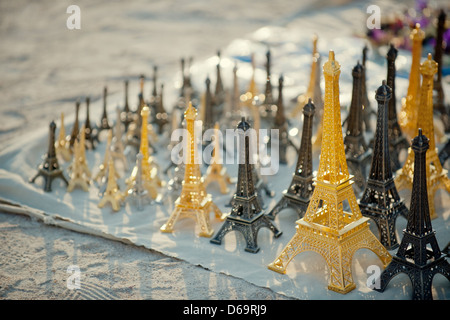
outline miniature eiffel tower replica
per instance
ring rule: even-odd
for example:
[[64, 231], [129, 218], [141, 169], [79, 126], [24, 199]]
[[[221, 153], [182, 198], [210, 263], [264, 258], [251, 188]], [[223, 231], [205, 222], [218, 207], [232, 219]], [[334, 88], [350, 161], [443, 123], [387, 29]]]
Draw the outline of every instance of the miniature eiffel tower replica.
[[158, 134], [160, 134], [161, 135], [164, 131], [165, 127], [169, 124], [168, 115], [165, 109], [164, 104], [163, 98], [164, 88], [164, 84], [161, 84], [157, 102], [158, 102], [155, 108], [155, 113], [156, 111], [155, 118], [155, 123], [158, 127]]
[[[426, 153], [427, 185], [429, 210], [431, 219], [437, 218], [434, 205], [434, 197], [438, 188], [444, 188], [450, 193], [450, 180], [447, 175], [447, 170], [443, 169], [439, 159], [435, 143], [435, 137], [433, 119], [433, 103], [432, 99], [433, 83], [433, 78], [437, 70], [437, 63], [431, 59], [431, 54], [428, 54], [428, 59], [420, 65], [420, 70], [422, 77], [422, 85], [420, 95], [420, 101], [419, 105], [420, 117], [418, 117], [417, 128], [422, 128], [424, 136], [428, 137], [430, 148]], [[408, 151], [408, 156], [403, 167], [397, 171], [395, 182], [398, 190], [405, 189], [409, 189], [413, 186], [414, 170], [414, 155], [413, 151], [410, 147]]]
[[439, 114], [444, 126], [445, 133], [450, 133], [450, 122], [449, 107], [445, 103], [445, 96], [444, 91], [442, 85], [442, 66], [443, 44], [443, 36], [445, 32], [445, 26], [446, 16], [445, 11], [441, 9], [438, 19], [437, 31], [435, 48], [434, 59], [438, 65], [438, 68], [436, 76], [434, 80], [434, 89], [436, 92], [436, 98], [433, 104], [435, 112]]
[[[149, 107], [145, 105], [142, 109], [141, 114], [141, 132], [140, 147], [139, 152], [143, 155], [142, 164], [142, 177], [141, 175], [142, 182], [145, 188], [152, 199], [159, 199], [161, 196], [158, 190], [163, 184], [158, 175], [158, 168], [154, 159], [154, 158], [149, 155], [148, 130], [148, 117], [150, 113]], [[134, 167], [131, 174], [130, 178], [126, 179], [127, 187], [126, 192], [133, 187], [133, 182], [137, 177], [138, 172], [138, 168]]]
[[366, 69], [367, 71], [366, 65], [368, 46], [367, 48], [367, 44], [363, 49], [362, 56], [362, 71], [361, 80], [362, 102], [363, 108], [362, 115], [365, 128], [365, 131], [371, 131], [371, 116], [374, 115], [376, 116], [376, 112], [371, 108], [371, 105], [368, 96], [366, 84]]
[[92, 127], [91, 125], [90, 118], [90, 98], [86, 96], [86, 110], [85, 131], [85, 135], [86, 141], [90, 143], [86, 145], [89, 147], [87, 148], [94, 149], [99, 142], [98, 134], [97, 129]]
[[372, 155], [371, 149], [369, 149], [365, 141], [363, 130], [363, 104], [362, 81], [363, 68], [359, 61], [352, 71], [353, 81], [352, 99], [347, 120], [346, 134], [344, 140], [345, 152], [349, 171], [354, 177], [357, 193], [364, 191], [367, 174], [366, 169], [370, 162]]
[[215, 213], [216, 217], [223, 219], [224, 217], [222, 213], [215, 203], [211, 200], [211, 195], [207, 193], [201, 173], [200, 166], [197, 161], [197, 141], [195, 135], [194, 125], [197, 115], [196, 109], [190, 103], [184, 114], [186, 121], [186, 127], [188, 134], [188, 138], [186, 141], [186, 157], [185, 174], [181, 194], [175, 202], [175, 208], [168, 220], [160, 229], [163, 232], [172, 232], [175, 224], [180, 218], [188, 217], [196, 219], [198, 225], [200, 229], [199, 236], [206, 237], [211, 237], [214, 231], [211, 226], [209, 214], [211, 210]]
[[129, 85], [129, 81], [125, 79], [124, 86], [124, 92], [125, 90], [124, 99], [124, 106], [122, 111], [120, 115], [121, 122], [122, 122], [125, 128], [125, 132], [127, 131], [129, 126], [133, 121], [133, 113], [130, 108], [129, 103], [128, 94], [129, 90], [128, 89]]
[[142, 177], [142, 165], [143, 155], [139, 152], [136, 157], [136, 164], [137, 172], [136, 177], [133, 181], [131, 186], [122, 197], [122, 199], [126, 198], [127, 199], [133, 199], [137, 206], [138, 210], [142, 210], [144, 204], [149, 202], [150, 198], [148, 192], [143, 184]]
[[73, 149], [75, 141], [78, 139], [79, 133], [79, 112], [80, 104], [79, 100], [77, 100], [75, 106], [75, 119], [70, 136], [68, 137], [69, 143], [69, 147], [72, 151], [73, 153]]
[[279, 78], [279, 86], [278, 95], [277, 108], [274, 120], [272, 129], [276, 130], [278, 136], [279, 146], [279, 164], [288, 164], [287, 157], [287, 152], [288, 146], [292, 146], [296, 151], [298, 151], [295, 145], [289, 137], [288, 128], [288, 124], [285, 115], [284, 111], [283, 94], [283, 85], [284, 79], [282, 75]]
[[268, 217], [274, 219], [277, 214], [282, 210], [288, 207], [295, 209], [300, 219], [303, 216], [307, 209], [314, 189], [313, 181], [312, 148], [312, 135], [313, 119], [315, 111], [315, 107], [310, 97], [308, 103], [304, 106], [303, 113], [303, 124], [301, 144], [298, 153], [298, 157], [295, 171], [289, 188], [283, 192], [282, 198], [268, 214]]
[[225, 118], [224, 120], [227, 128], [235, 128], [240, 121], [242, 112], [241, 108], [240, 91], [238, 78], [237, 73], [237, 64], [233, 68], [233, 88], [227, 97], [229, 97], [228, 102], [228, 107], [226, 111]]
[[428, 164], [427, 157], [427, 150], [431, 145], [428, 138], [423, 134], [421, 129], [419, 129], [419, 135], [413, 140], [411, 149], [415, 152], [414, 169], [414, 177], [410, 209], [407, 226], [403, 233], [403, 237], [399, 249], [391, 262], [382, 273], [379, 280], [380, 286], [377, 291], [383, 292], [386, 288], [391, 279], [401, 272], [406, 273], [409, 277], [413, 286], [413, 300], [432, 300], [432, 291], [431, 289], [433, 277], [438, 273], [444, 275], [450, 282], [450, 265], [440, 251], [431, 222], [428, 204], [429, 196], [427, 190], [428, 186], [427, 169]]
[[202, 111], [201, 109], [203, 124], [203, 130], [204, 132], [209, 129], [213, 128], [214, 124], [214, 119], [213, 100], [213, 96], [210, 87], [211, 82], [208, 76], [205, 81], [206, 89], [202, 106]]
[[404, 135], [398, 122], [396, 97], [395, 90], [395, 84], [396, 72], [395, 61], [397, 57], [398, 51], [391, 43], [387, 56], [387, 86], [391, 88], [391, 98], [389, 99], [388, 110], [388, 135], [390, 159], [392, 171], [395, 172], [401, 168], [399, 157], [400, 150], [409, 148], [409, 143]]
[[221, 164], [223, 163], [220, 150], [222, 145], [219, 141], [219, 124], [217, 121], [215, 125], [214, 143], [214, 147], [212, 161], [208, 167], [205, 176], [204, 181], [204, 185], [206, 189], [210, 183], [217, 182], [220, 188], [220, 193], [224, 194], [228, 193], [229, 189], [227, 185], [232, 183], [230, 176], [228, 174], [226, 168]]
[[117, 116], [117, 120], [115, 124], [114, 131], [114, 137], [112, 138], [111, 145], [111, 151], [110, 149], [112, 159], [115, 160], [120, 160], [122, 163], [124, 170], [128, 170], [128, 162], [127, 158], [125, 154], [125, 147], [123, 143], [122, 137], [123, 135], [122, 129], [121, 114], [122, 113], [119, 107], [116, 108]]
[[[351, 263], [354, 252], [361, 248], [366, 248], [377, 254], [385, 266], [392, 260], [389, 253], [370, 230], [367, 218], [362, 216], [352, 187], [352, 177], [348, 172], [343, 143], [339, 97], [339, 86], [340, 64], [335, 60], [334, 52], [330, 51], [328, 60], [323, 67], [325, 80], [324, 133], [319, 168], [312, 197], [306, 213], [302, 219], [297, 220], [296, 233], [278, 257], [269, 265], [269, 269], [281, 273], [285, 273], [288, 263], [299, 253], [305, 251], [314, 251], [322, 255], [326, 261], [330, 272], [329, 289], [341, 293], [347, 293], [357, 287], [353, 281]], [[343, 204], [348, 201], [351, 212], [345, 212]]]
[[44, 191], [47, 192], [53, 191], [52, 190], [51, 186], [54, 179], [59, 178], [63, 180], [67, 186], [68, 182], [64, 176], [63, 171], [60, 167], [56, 156], [55, 143], [55, 135], [56, 125], [54, 121], [52, 121], [49, 126], [49, 139], [48, 150], [43, 163], [38, 167], [38, 171], [36, 175], [29, 181], [33, 184], [37, 178], [41, 176], [44, 180]]
[[419, 72], [422, 49], [422, 42], [425, 36], [425, 32], [420, 28], [420, 24], [416, 24], [410, 35], [410, 38], [412, 42], [412, 58], [407, 95], [402, 100], [401, 110], [399, 116], [399, 123], [402, 128], [404, 133], [411, 139], [416, 134], [416, 130], [418, 117], [418, 105], [420, 97], [420, 70]]
[[107, 183], [106, 190], [97, 206], [102, 209], [109, 202], [115, 212], [120, 209], [122, 197], [119, 190], [116, 180], [116, 174], [114, 166], [114, 161], [110, 158], [108, 162], [108, 178]]
[[323, 103], [321, 90], [320, 85], [320, 55], [317, 49], [317, 43], [318, 39], [317, 35], [313, 35], [313, 40], [312, 61], [311, 68], [309, 84], [307, 90], [304, 94], [298, 96], [297, 101], [296, 107], [292, 110], [291, 115], [292, 118], [296, 118], [300, 113], [308, 102], [310, 98], [314, 104], [316, 108], [315, 114], [316, 112], [315, 123], [318, 124], [321, 120], [321, 116], [323, 112]]
[[103, 93], [103, 111], [102, 116], [98, 127], [99, 135], [102, 130], [107, 130], [111, 129], [111, 127], [108, 120], [107, 111], [107, 88], [105, 85]]
[[[147, 104], [150, 110], [151, 115], [152, 114], [156, 114], [156, 109], [159, 102], [158, 100], [159, 100], [157, 89], [157, 76], [158, 68], [159, 67], [155, 66], [153, 68], [153, 77], [152, 82], [153, 84], [149, 100]], [[150, 119], [153, 120], [155, 119]]]
[[223, 112], [223, 105], [225, 101], [225, 92], [222, 79], [221, 72], [221, 68], [220, 64], [221, 60], [221, 54], [219, 50], [217, 53], [218, 58], [218, 62], [216, 66], [216, 82], [214, 94], [214, 105], [219, 108], [218, 111], [219, 114], [217, 114], [218, 119], [220, 119]]
[[250, 125], [243, 118], [237, 128], [240, 136], [239, 141], [240, 142], [238, 179], [236, 191], [231, 211], [220, 229], [215, 236], [210, 242], [216, 244], [221, 244], [224, 237], [229, 231], [238, 231], [242, 233], [246, 241], [246, 246], [245, 251], [253, 253], [257, 253], [259, 249], [257, 242], [257, 233], [261, 227], [269, 228], [277, 239], [282, 234], [265, 214], [262, 209], [260, 203], [257, 198], [255, 187], [253, 181], [253, 165], [250, 161], [250, 137], [246, 132], [250, 129]]
[[76, 187], [80, 187], [83, 191], [87, 192], [89, 190], [90, 180], [86, 173], [84, 169], [84, 161], [81, 155], [81, 149], [85, 147], [79, 144], [78, 140], [75, 140], [74, 147], [74, 151], [73, 160], [71, 166], [71, 170], [70, 179], [67, 188], [67, 192], [72, 192]]
[[252, 74], [247, 92], [244, 93], [241, 98], [242, 104], [243, 106], [251, 108], [254, 107], [253, 102], [254, 98], [258, 96], [259, 94], [258, 88], [255, 80], [255, 76], [256, 68], [254, 54], [251, 55], [251, 60]]
[[[112, 157], [111, 144], [112, 146], [113, 133], [112, 129], [108, 130], [107, 140], [105, 150], [103, 161], [99, 166], [99, 170], [95, 176], [94, 175], [93, 180], [98, 182], [99, 183], [106, 179], [108, 175], [109, 162], [112, 158], [114, 162], [114, 160]], [[116, 170], [114, 170], [116, 176], [114, 177], [118, 178], [119, 176]]]
[[375, 96], [378, 103], [378, 111], [372, 163], [370, 172], [365, 190], [359, 204], [362, 215], [374, 220], [380, 233], [380, 241], [388, 250], [392, 250], [398, 247], [395, 224], [398, 214], [408, 218], [408, 210], [398, 194], [394, 181], [390, 164], [390, 157], [388, 137], [388, 104], [390, 99], [392, 99], [392, 90], [383, 80], [383, 84], [378, 89]]
[[260, 114], [261, 118], [265, 120], [269, 123], [273, 121], [277, 111], [277, 105], [274, 100], [273, 95], [273, 90], [271, 82], [272, 77], [271, 72], [271, 54], [269, 49], [266, 53], [266, 80], [264, 96], [264, 100], [260, 107], [259, 106]]
[[66, 135], [64, 123], [64, 114], [62, 111], [61, 116], [61, 122], [59, 134], [58, 139], [56, 142], [55, 149], [57, 155], [60, 155], [63, 160], [67, 162], [67, 161], [71, 160], [72, 156], [69, 146], [69, 142], [66, 138]]

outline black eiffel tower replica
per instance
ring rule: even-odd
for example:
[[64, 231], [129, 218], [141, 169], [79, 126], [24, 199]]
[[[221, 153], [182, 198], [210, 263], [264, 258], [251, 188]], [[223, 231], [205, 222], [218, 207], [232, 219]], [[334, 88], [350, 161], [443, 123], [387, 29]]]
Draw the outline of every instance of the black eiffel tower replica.
[[359, 203], [362, 215], [374, 219], [380, 233], [380, 241], [389, 251], [397, 248], [399, 246], [395, 232], [396, 230], [395, 226], [396, 220], [399, 214], [407, 218], [409, 212], [399, 195], [394, 182], [390, 160], [387, 117], [389, 100], [392, 99], [392, 90], [383, 80], [383, 83], [376, 92], [375, 98], [378, 103], [378, 110], [372, 162], [371, 168], [364, 193]]
[[392, 171], [395, 172], [403, 167], [402, 166], [399, 159], [399, 153], [403, 148], [407, 151], [410, 145], [408, 141], [404, 135], [398, 122], [397, 112], [396, 107], [397, 109], [395, 87], [396, 70], [395, 63], [397, 57], [398, 51], [392, 43], [386, 57], [387, 59], [387, 86], [391, 88], [391, 97], [388, 106], [388, 136], [391, 167]]
[[62, 169], [59, 166], [58, 161], [56, 156], [55, 143], [55, 135], [56, 125], [54, 121], [52, 121], [49, 126], [49, 140], [48, 151], [45, 158], [44, 162], [38, 167], [38, 171], [36, 175], [29, 181], [33, 184], [40, 175], [44, 180], [44, 191], [47, 192], [53, 191], [52, 190], [51, 186], [54, 179], [59, 178], [63, 180], [67, 186], [69, 181], [64, 177]]
[[435, 232], [432, 228], [429, 210], [427, 191], [426, 166], [426, 153], [429, 148], [429, 139], [422, 134], [422, 129], [419, 129], [419, 135], [413, 139], [411, 148], [415, 152], [414, 173], [410, 211], [406, 228], [403, 233], [403, 237], [398, 250], [390, 263], [382, 273], [379, 279], [379, 288], [374, 289], [378, 291], [383, 292], [392, 278], [401, 272], [406, 273], [409, 277], [413, 286], [413, 300], [432, 300], [432, 293], [431, 289], [433, 277], [438, 273], [442, 273], [450, 282], [450, 265], [440, 250], [435, 236]]
[[279, 78], [279, 86], [278, 95], [277, 108], [274, 120], [273, 129], [278, 130], [279, 148], [279, 164], [288, 164], [287, 157], [287, 150], [288, 146], [292, 146], [296, 151], [298, 151], [295, 145], [289, 137], [288, 130], [288, 124], [285, 116], [283, 98], [283, 85], [284, 79], [282, 75]]
[[249, 150], [250, 138], [246, 133], [250, 128], [250, 124], [243, 119], [238, 125], [240, 144], [238, 178], [237, 186], [233, 201], [231, 212], [227, 216], [225, 221], [216, 235], [210, 242], [216, 244], [221, 244], [224, 236], [231, 231], [238, 231], [242, 233], [247, 243], [245, 251], [253, 253], [257, 253], [259, 250], [257, 243], [257, 233], [261, 227], [267, 227], [273, 232], [276, 239], [283, 233], [277, 229], [269, 218], [265, 215], [257, 198], [255, 187], [253, 181], [253, 164], [250, 163], [250, 154]]
[[99, 142], [98, 133], [97, 128], [91, 126], [90, 117], [90, 98], [86, 96], [86, 109], [85, 130], [85, 138], [88, 143], [86, 143], [86, 148], [89, 148], [93, 150], [96, 148], [96, 144], [100, 143]]
[[103, 92], [103, 111], [102, 116], [98, 127], [99, 135], [101, 131], [105, 130], [107, 131], [111, 129], [111, 127], [108, 120], [107, 111], [107, 88], [105, 85]]
[[365, 131], [371, 131], [371, 116], [374, 115], [376, 116], [376, 112], [371, 108], [370, 100], [369, 102], [366, 84], [366, 69], [367, 71], [366, 64], [368, 47], [365, 45], [362, 52], [362, 69], [363, 67], [361, 78], [362, 101], [363, 107], [363, 120], [365, 128]]
[[210, 86], [211, 85], [211, 81], [210, 80], [208, 75], [205, 81], [205, 85], [206, 89], [204, 99], [204, 105], [201, 107], [204, 107], [203, 114], [204, 114], [203, 125], [203, 130], [205, 131], [209, 129], [214, 128], [215, 122], [214, 112], [213, 107], [213, 97]]
[[157, 104], [155, 108], [155, 113], [156, 111], [154, 123], [158, 126], [158, 134], [162, 134], [164, 131], [165, 127], [169, 124], [168, 115], [168, 114], [165, 109], [164, 104], [163, 96], [164, 94], [164, 84], [160, 84], [160, 91], [159, 91]]
[[353, 80], [352, 99], [346, 124], [346, 133], [344, 139], [345, 152], [350, 174], [354, 175], [356, 193], [360, 193], [365, 189], [366, 173], [366, 168], [368, 165], [372, 156], [371, 151], [365, 141], [363, 130], [363, 105], [362, 80], [363, 68], [359, 61], [352, 71]]
[[294, 174], [290, 185], [288, 189], [284, 191], [281, 199], [267, 215], [269, 218], [274, 219], [277, 214], [282, 210], [288, 207], [295, 209], [299, 217], [302, 218], [308, 207], [310, 199], [314, 189], [313, 181], [312, 140], [312, 133], [313, 119], [315, 111], [315, 107], [310, 98], [308, 102], [304, 107], [303, 112], [304, 118], [303, 123], [302, 136], [300, 148], [298, 152], [298, 158]]
[[120, 119], [123, 124], [125, 128], [125, 132], [129, 131], [128, 130], [129, 125], [133, 122], [134, 118], [133, 113], [130, 108], [129, 104], [128, 93], [129, 81], [125, 79], [124, 86], [124, 106], [122, 111], [120, 114]]
[[442, 67], [443, 45], [443, 36], [445, 32], [445, 28], [446, 16], [445, 11], [441, 9], [438, 19], [434, 59], [438, 64], [438, 69], [434, 81], [433, 87], [436, 94], [433, 105], [435, 113], [439, 114], [444, 126], [445, 133], [450, 133], [450, 122], [449, 107], [445, 103], [445, 96], [442, 84]]
[[73, 124], [71, 133], [69, 137], [69, 146], [71, 150], [73, 149], [74, 145], [76, 139], [78, 139], [79, 131], [79, 114], [80, 102], [78, 99], [75, 104], [75, 119], [74, 124]]
[[264, 96], [264, 100], [262, 104], [259, 108], [260, 114], [262, 119], [268, 122], [273, 122], [273, 118], [276, 116], [277, 106], [273, 97], [273, 88], [271, 82], [271, 54], [270, 50], [267, 50], [266, 55], [266, 80]]
[[213, 104], [215, 105], [216, 117], [215, 121], [217, 121], [221, 120], [221, 115], [222, 117], [224, 107], [225, 99], [225, 92], [221, 74], [221, 68], [220, 63], [221, 59], [221, 55], [220, 51], [217, 52], [218, 60], [219, 60], [216, 66], [216, 81], [214, 95]]

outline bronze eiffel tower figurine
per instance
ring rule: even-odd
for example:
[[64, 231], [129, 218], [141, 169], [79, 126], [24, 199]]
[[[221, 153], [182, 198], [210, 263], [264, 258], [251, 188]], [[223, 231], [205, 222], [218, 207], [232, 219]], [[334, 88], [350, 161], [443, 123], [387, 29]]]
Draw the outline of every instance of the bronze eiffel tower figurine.
[[298, 157], [296, 166], [291, 183], [288, 189], [283, 191], [282, 197], [272, 210], [268, 213], [268, 217], [274, 219], [279, 212], [288, 207], [295, 209], [300, 219], [303, 216], [307, 209], [314, 189], [313, 180], [312, 153], [312, 135], [313, 119], [315, 111], [315, 107], [310, 98], [308, 102], [303, 109], [303, 124], [301, 144], [298, 153]]
[[164, 92], [164, 84], [160, 84], [160, 90], [158, 95], [157, 104], [155, 108], [155, 123], [158, 127], [158, 134], [162, 134], [164, 131], [165, 127], [169, 124], [168, 115], [165, 109], [164, 104], [163, 98]]
[[85, 131], [85, 139], [89, 143], [85, 145], [91, 149], [95, 149], [97, 143], [98, 144], [99, 142], [98, 133], [97, 129], [92, 127], [91, 125], [90, 118], [90, 98], [86, 96], [86, 110]]
[[284, 79], [282, 74], [279, 78], [279, 85], [277, 107], [276, 112], [274, 120], [273, 129], [277, 130], [277, 133], [279, 145], [279, 160], [280, 164], [288, 164], [287, 157], [287, 152], [288, 146], [292, 146], [296, 151], [298, 151], [295, 145], [289, 137], [288, 129], [288, 125], [284, 110], [283, 93], [283, 87]]
[[412, 148], [415, 154], [414, 167], [414, 177], [410, 209], [407, 226], [403, 233], [403, 237], [399, 249], [386, 269], [381, 274], [379, 281], [379, 287], [374, 289], [383, 293], [391, 279], [401, 272], [406, 273], [409, 277], [412, 283], [414, 300], [432, 300], [432, 293], [431, 289], [433, 277], [438, 273], [442, 273], [450, 282], [450, 266], [445, 257], [441, 252], [435, 236], [435, 232], [432, 227], [428, 205], [427, 178], [427, 168], [426, 153], [430, 146], [428, 138], [422, 134], [422, 129], [419, 128], [419, 133], [417, 137], [413, 139]]
[[366, 44], [363, 49], [362, 56], [362, 69], [363, 67], [361, 78], [362, 101], [363, 109], [363, 118], [365, 129], [365, 131], [371, 131], [371, 116], [374, 115], [376, 116], [376, 112], [371, 108], [370, 99], [369, 101], [366, 85], [366, 77], [367, 73], [366, 72], [367, 68], [366, 64], [368, 48]]
[[383, 84], [377, 89], [375, 97], [378, 103], [378, 111], [373, 153], [372, 163], [367, 183], [362, 197], [359, 203], [362, 215], [373, 219], [378, 227], [380, 234], [380, 241], [388, 250], [392, 250], [398, 247], [395, 224], [399, 214], [407, 218], [408, 214], [408, 210], [398, 194], [394, 181], [390, 164], [390, 156], [388, 139], [388, 125], [387, 121], [388, 115], [388, 104], [390, 99], [392, 99], [392, 90], [383, 80]]
[[125, 128], [125, 132], [127, 131], [129, 126], [133, 121], [133, 113], [130, 108], [129, 104], [128, 93], [129, 81], [125, 79], [124, 86], [124, 105], [123, 109], [120, 114], [120, 118]]
[[221, 120], [221, 116], [223, 112], [223, 105], [225, 101], [225, 92], [221, 74], [221, 54], [219, 50], [217, 53], [218, 58], [218, 62], [216, 66], [216, 83], [215, 87], [213, 103], [216, 107], [217, 112], [215, 121], [217, 121]]
[[259, 106], [260, 111], [260, 115], [262, 119], [268, 121], [269, 123], [273, 121], [277, 111], [277, 105], [274, 100], [273, 95], [273, 88], [271, 82], [272, 77], [271, 70], [271, 54], [270, 50], [267, 50], [266, 55], [266, 80], [264, 96], [264, 100], [260, 107]]
[[395, 62], [398, 52], [398, 50], [391, 44], [386, 57], [387, 59], [387, 84], [391, 89], [391, 98], [389, 99], [388, 110], [388, 135], [390, 159], [392, 170], [394, 172], [401, 168], [399, 157], [399, 154], [402, 149], [408, 150], [409, 146], [409, 143], [404, 135], [398, 122], [395, 86], [396, 71]]
[[257, 197], [253, 180], [253, 164], [250, 163], [250, 135], [245, 133], [251, 128], [249, 123], [242, 119], [237, 128], [239, 136], [240, 145], [238, 179], [236, 190], [233, 200], [232, 210], [219, 230], [214, 238], [210, 242], [216, 244], [221, 244], [224, 237], [229, 231], [238, 231], [242, 233], [247, 243], [245, 251], [253, 253], [257, 253], [260, 249], [257, 243], [257, 233], [261, 227], [269, 228], [277, 239], [283, 233], [277, 229], [263, 211]]
[[434, 89], [437, 93], [436, 98], [433, 104], [435, 112], [439, 114], [444, 126], [445, 133], [450, 133], [450, 123], [449, 106], [445, 104], [445, 96], [444, 91], [442, 85], [442, 67], [443, 45], [443, 36], [445, 32], [446, 13], [442, 8], [441, 10], [438, 19], [434, 59], [438, 65], [438, 69], [436, 75], [434, 79]]
[[361, 193], [365, 189], [366, 175], [366, 168], [371, 160], [372, 153], [365, 141], [363, 129], [363, 99], [362, 84], [363, 68], [359, 61], [352, 71], [353, 81], [352, 99], [350, 107], [346, 130], [346, 134], [344, 138], [345, 151], [349, 172], [354, 175], [355, 187], [357, 193]]
[[55, 143], [55, 135], [56, 125], [54, 121], [52, 121], [49, 126], [49, 139], [48, 150], [44, 162], [38, 167], [38, 171], [36, 175], [29, 181], [33, 184], [37, 178], [41, 176], [44, 180], [44, 191], [47, 192], [53, 191], [52, 190], [51, 186], [54, 179], [59, 178], [63, 180], [67, 187], [68, 182], [63, 173], [63, 171], [60, 167], [56, 156]]
[[106, 86], [105, 85], [103, 92], [103, 111], [102, 115], [98, 128], [99, 133], [104, 130], [108, 130], [112, 128], [111, 127], [108, 120], [107, 109], [107, 98], [108, 90]]
[[80, 104], [79, 100], [77, 100], [75, 106], [75, 119], [70, 136], [68, 137], [69, 141], [69, 147], [72, 151], [73, 154], [73, 149], [75, 141], [78, 137], [79, 133], [79, 112]]

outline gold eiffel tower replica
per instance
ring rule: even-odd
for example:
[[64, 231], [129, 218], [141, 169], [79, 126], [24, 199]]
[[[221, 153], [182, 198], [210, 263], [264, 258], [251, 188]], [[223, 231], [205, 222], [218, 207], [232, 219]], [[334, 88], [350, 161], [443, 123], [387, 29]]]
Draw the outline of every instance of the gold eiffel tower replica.
[[318, 111], [322, 111], [322, 97], [320, 87], [320, 55], [317, 49], [317, 43], [318, 39], [317, 35], [313, 35], [313, 43], [312, 60], [310, 78], [309, 84], [306, 92], [297, 98], [297, 104], [295, 108], [291, 111], [291, 117], [294, 118], [298, 116], [302, 112], [305, 105], [308, 104], [309, 99], [312, 99], [313, 103], [318, 106]]
[[[339, 95], [339, 86], [340, 64], [335, 60], [334, 51], [329, 51], [329, 60], [323, 65], [323, 72], [325, 79], [325, 98], [323, 124], [323, 140], [319, 168], [315, 184], [315, 188], [307, 210], [303, 218], [297, 220], [296, 233], [278, 257], [268, 266], [271, 270], [285, 274], [288, 263], [299, 253], [305, 251], [315, 251], [324, 257], [329, 268], [330, 274], [328, 289], [345, 294], [357, 287], [352, 278], [352, 256], [358, 249], [365, 248], [369, 249], [375, 253], [386, 267], [392, 258], [390, 254], [371, 231], [369, 227], [368, 218], [362, 216], [352, 187], [353, 181], [353, 176], [349, 174], [347, 166], [342, 134]], [[344, 202], [349, 204], [350, 212], [344, 211]]]
[[221, 194], [225, 194], [229, 192], [228, 184], [232, 183], [231, 179], [227, 172], [226, 168], [222, 164], [222, 160], [220, 151], [221, 145], [219, 142], [219, 124], [217, 121], [214, 128], [215, 132], [214, 137], [214, 147], [212, 161], [208, 167], [204, 180], [204, 186], [207, 187], [210, 183], [215, 182], [219, 185]]
[[[426, 154], [427, 186], [429, 209], [431, 220], [437, 217], [434, 204], [434, 197], [437, 189], [444, 187], [450, 193], [450, 181], [447, 170], [442, 168], [435, 142], [435, 136], [433, 118], [433, 86], [434, 76], [437, 71], [437, 64], [433, 59], [429, 52], [427, 60], [422, 63], [420, 67], [420, 72], [422, 75], [422, 84], [420, 92], [420, 97], [419, 108], [420, 116], [417, 121], [416, 127], [416, 131], [421, 128], [424, 135], [429, 138], [429, 143], [430, 147]], [[414, 170], [414, 153], [410, 146], [408, 150], [408, 155], [403, 167], [397, 171], [395, 181], [396, 186], [398, 190], [405, 189], [411, 189], [413, 184]]]
[[[149, 129], [148, 118], [150, 113], [150, 109], [147, 105], [143, 105], [141, 112], [141, 122], [140, 143], [140, 147], [139, 152], [143, 155], [142, 162], [142, 175], [141, 177], [143, 186], [147, 191], [151, 198], [158, 201], [161, 196], [159, 192], [159, 188], [163, 186], [163, 182], [161, 180], [158, 176], [158, 169], [156, 164], [153, 158], [149, 154], [148, 127]], [[132, 171], [131, 175], [126, 181], [127, 187], [124, 193], [124, 195], [128, 194], [128, 190], [132, 189], [134, 185], [134, 181], [136, 180], [136, 176], [139, 170], [137, 166], [135, 166]]]
[[197, 117], [197, 111], [190, 102], [184, 114], [186, 121], [187, 136], [186, 143], [186, 162], [184, 178], [182, 185], [181, 194], [175, 202], [175, 208], [168, 220], [160, 229], [163, 232], [172, 233], [175, 224], [180, 218], [188, 217], [196, 219], [197, 223], [200, 228], [199, 236], [206, 237], [211, 237], [214, 232], [211, 226], [209, 213], [212, 209], [218, 219], [224, 220], [225, 216], [211, 199], [211, 195], [207, 193], [201, 173], [200, 166], [197, 161], [197, 146], [194, 127], [194, 123]]
[[422, 51], [422, 42], [425, 36], [425, 32], [420, 28], [420, 24], [417, 23], [412, 31], [411, 30], [410, 38], [412, 42], [412, 59], [409, 80], [409, 84], [406, 97], [401, 100], [401, 110], [399, 114], [399, 124], [406, 135], [411, 139], [417, 135], [416, 128], [418, 117], [418, 109], [420, 85], [420, 72], [419, 70]]

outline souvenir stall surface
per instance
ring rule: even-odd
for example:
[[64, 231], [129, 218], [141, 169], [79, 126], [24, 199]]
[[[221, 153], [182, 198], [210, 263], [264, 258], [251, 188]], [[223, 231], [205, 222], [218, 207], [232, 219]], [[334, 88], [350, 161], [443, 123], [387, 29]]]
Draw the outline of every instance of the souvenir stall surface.
[[[401, 33], [387, 23], [376, 33], [361, 34], [355, 30], [366, 30], [366, 14], [361, 15], [361, 6], [348, 5], [314, 12], [308, 16], [294, 17], [282, 26], [269, 25], [236, 40], [203, 60], [181, 59], [179, 71], [165, 75], [160, 66], [152, 66], [148, 73], [124, 79], [123, 90], [110, 93], [107, 86], [98, 87], [98, 99], [87, 97], [73, 100], [74, 112], [68, 113], [53, 110], [40, 127], [4, 143], [0, 152], [0, 207], [2, 211], [28, 215], [48, 224], [152, 249], [213, 271], [243, 279], [258, 286], [298, 299], [372, 299], [377, 300], [412, 299], [413, 288], [408, 278], [393, 279], [379, 291], [373, 275], [386, 269], [399, 249], [405, 229], [410, 230], [414, 219], [426, 219], [426, 237], [433, 229], [432, 255], [441, 265], [433, 281], [439, 299], [450, 299], [448, 255], [450, 236], [450, 186], [446, 148], [450, 137], [447, 128], [449, 82], [444, 80], [449, 73], [448, 58], [450, 47], [435, 53], [435, 43], [449, 36], [444, 28], [433, 41], [423, 41], [430, 27], [423, 28], [418, 22]], [[230, 135], [229, 128], [244, 133], [253, 129], [268, 132], [267, 137], [256, 136], [255, 145]], [[421, 160], [427, 174], [414, 172], [414, 155], [418, 149], [428, 153]], [[429, 23], [438, 29], [439, 21], [450, 22], [434, 8]], [[430, 152], [410, 146], [414, 139], [429, 142]], [[415, 192], [421, 194], [420, 201], [410, 199]], [[428, 209], [409, 208], [419, 202]], [[414, 287], [414, 297], [430, 297], [428, 293], [417, 294]], [[185, 127], [185, 136], [173, 134]], [[430, 212], [425, 218], [416, 212]]]

